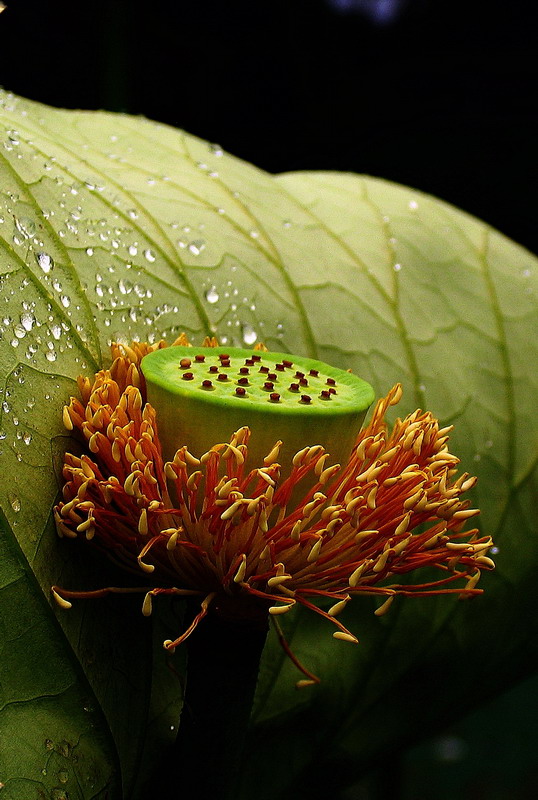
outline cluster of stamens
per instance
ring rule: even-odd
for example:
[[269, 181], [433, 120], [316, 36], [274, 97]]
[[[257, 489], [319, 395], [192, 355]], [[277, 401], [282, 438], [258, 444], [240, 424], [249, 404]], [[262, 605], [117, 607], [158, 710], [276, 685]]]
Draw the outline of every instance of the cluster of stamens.
[[[401, 388], [397, 385], [376, 406], [369, 424], [360, 432], [346, 465], [330, 465], [324, 447], [307, 445], [295, 455], [287, 478], [280, 480], [279, 442], [260, 464], [246, 468], [250, 431], [245, 426], [234, 433], [229, 442], [217, 443], [199, 459], [181, 446], [170, 461], [164, 464], [158, 434], [158, 414], [146, 401], [138, 362], [151, 347], [133, 344], [132, 348], [117, 348], [112, 367], [97, 374], [93, 383], [86, 378], [79, 379], [80, 399], [72, 398], [63, 415], [67, 429], [81, 431], [89, 452], [81, 456], [65, 455], [63, 498], [54, 511], [60, 535], [92, 539], [119, 563], [133, 565], [152, 580], [144, 589], [143, 613], [150, 614], [153, 597], [160, 594], [198, 594], [202, 597], [201, 610], [188, 630], [165, 646], [171, 650], [186, 638], [210, 607], [224, 601], [256, 604], [274, 617], [287, 612], [298, 602], [335, 624], [334, 637], [355, 643], [357, 639], [338, 618], [353, 594], [378, 595], [384, 599], [376, 614], [385, 614], [396, 595], [476, 594], [481, 569], [492, 569], [493, 563], [488, 555], [492, 540], [475, 529], [463, 532], [465, 522], [479, 513], [460, 497], [476, 483], [467, 473], [455, 478], [458, 459], [447, 450], [448, 428], [441, 429], [431, 413], [418, 411], [396, 422], [390, 433], [384, 421], [385, 412], [401, 398]], [[74, 592], [54, 587], [55, 598], [66, 607], [74, 597], [90, 597], [123, 590], [109, 587], [91, 592]], [[400, 576], [423, 567], [437, 568], [442, 575], [422, 583], [399, 583]], [[183, 358], [178, 366], [187, 381], [193, 363], [208, 366], [209, 357]], [[250, 380], [251, 370], [259, 367], [261, 357], [253, 356], [240, 370], [238, 380]], [[264, 383], [275, 383], [274, 376], [294, 368], [290, 360], [272, 372], [263, 370]], [[319, 598], [332, 598], [333, 605], [326, 612], [314, 603]], [[317, 376], [297, 375], [293, 386]]]

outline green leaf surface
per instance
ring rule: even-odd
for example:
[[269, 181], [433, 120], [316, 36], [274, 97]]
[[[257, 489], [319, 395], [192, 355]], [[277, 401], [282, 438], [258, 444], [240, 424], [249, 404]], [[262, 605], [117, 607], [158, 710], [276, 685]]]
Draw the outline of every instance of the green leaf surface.
[[[335, 788], [355, 779], [358, 770], [458, 714], [536, 668], [538, 530], [536, 521], [538, 437], [534, 411], [538, 392], [538, 259], [483, 223], [435, 199], [385, 181], [348, 174], [302, 173], [272, 176], [182, 132], [136, 117], [52, 109], [2, 93], [0, 97], [0, 407], [1, 507], [8, 523], [2, 539], [10, 554], [0, 564], [9, 572], [0, 592], [4, 641], [18, 643], [21, 629], [48, 632], [67, 689], [34, 686], [36, 699], [28, 700], [27, 652], [10, 646], [11, 669], [1, 671], [0, 731], [17, 730], [7, 757], [0, 748], [0, 782], [37, 781], [33, 797], [61, 798], [62, 786], [44, 782], [44, 740], [78, 742], [96, 771], [92, 795], [83, 780], [65, 785], [69, 798], [98, 797], [106, 785], [111, 800], [122, 798], [111, 765], [119, 758], [125, 798], [137, 798], [156, 758], [170, 740], [180, 704], [180, 660], [168, 663], [133, 597], [77, 604], [69, 613], [57, 613], [63, 636], [45, 599], [53, 581], [72, 588], [96, 588], [119, 580], [113, 569], [86, 548], [56, 539], [51, 519], [62, 455], [71, 443], [61, 426], [61, 411], [79, 373], [91, 373], [108, 362], [110, 341], [172, 339], [183, 330], [196, 342], [209, 332], [232, 346], [264, 341], [270, 348], [315, 357], [357, 373], [383, 394], [397, 380], [405, 387], [400, 414], [421, 405], [456, 427], [451, 442], [465, 469], [480, 476], [473, 500], [482, 508], [481, 526], [496, 539], [498, 570], [484, 580], [485, 596], [471, 602], [411, 599], [394, 605], [388, 617], [376, 618], [370, 600], [355, 600], [346, 611], [345, 623], [360, 637], [359, 647], [332, 640], [330, 627], [312, 615], [296, 613], [286, 630], [296, 654], [323, 679], [321, 685], [298, 693], [293, 687], [298, 675], [271, 638], [265, 652], [242, 796], [278, 796], [315, 797], [323, 775], [330, 774]], [[91, 730], [77, 698], [92, 692], [113, 734], [117, 756], [100, 718]], [[181, 624], [172, 607], [158, 624], [175, 636]], [[20, 586], [10, 571], [28, 581], [28, 594], [15, 605], [10, 593]], [[31, 703], [41, 704], [26, 726], [14, 721]], [[29, 565], [46, 596], [39, 596], [25, 565]]]
[[13, 800], [33, 800], [37, 798], [60, 800], [96, 800], [118, 795], [120, 784], [115, 749], [106, 724], [94, 697], [72, 653], [66, 648], [63, 634], [22, 554], [0, 518], [0, 782], [3, 797]]

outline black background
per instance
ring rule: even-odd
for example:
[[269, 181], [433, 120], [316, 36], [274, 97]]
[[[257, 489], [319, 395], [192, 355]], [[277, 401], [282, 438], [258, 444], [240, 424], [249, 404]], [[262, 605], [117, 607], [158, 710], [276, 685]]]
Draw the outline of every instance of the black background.
[[[109, 0], [103, 3], [25, 0], [6, 0], [8, 8], [0, 17], [0, 84], [16, 93], [57, 106], [128, 111], [166, 122], [222, 145], [227, 150], [272, 172], [300, 169], [348, 170], [384, 177], [434, 194], [475, 214], [534, 251], [538, 251], [535, 193], [538, 67], [535, 0], [319, 0], [194, 0], [190, 2]], [[373, 9], [393, 8], [384, 21], [374, 19]], [[336, 10], [338, 4], [358, 9]]]

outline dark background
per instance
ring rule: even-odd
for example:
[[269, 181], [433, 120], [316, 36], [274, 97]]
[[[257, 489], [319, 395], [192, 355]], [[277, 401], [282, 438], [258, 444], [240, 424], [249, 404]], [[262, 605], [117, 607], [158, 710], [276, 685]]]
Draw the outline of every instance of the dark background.
[[[272, 172], [305, 169], [333, 169], [366, 173], [403, 183], [439, 196], [483, 219], [538, 253], [536, 176], [538, 45], [535, 0], [252, 0], [196, 0], [172, 3], [167, 0], [110, 0], [100, 3], [71, 0], [5, 0], [9, 8], [0, 15], [0, 85], [32, 99], [63, 107], [105, 109], [139, 114], [186, 129]], [[392, 754], [385, 770], [371, 774], [346, 793], [345, 800], [535, 800], [538, 777], [535, 752], [538, 735], [538, 680], [534, 677], [435, 738], [397, 757]]]
[[538, 251], [535, 193], [538, 67], [535, 0], [228, 0], [110, 0], [100, 3], [69, 0], [6, 0], [8, 8], [0, 17], [0, 84], [15, 92], [53, 105], [126, 111], [166, 122], [219, 144], [232, 153], [273, 172], [301, 169], [349, 170], [383, 177], [435, 194], [484, 219], [530, 249]]

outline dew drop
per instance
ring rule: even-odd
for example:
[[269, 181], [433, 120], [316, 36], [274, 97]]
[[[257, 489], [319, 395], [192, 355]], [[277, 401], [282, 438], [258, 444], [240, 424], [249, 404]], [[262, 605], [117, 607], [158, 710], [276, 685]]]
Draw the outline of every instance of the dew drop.
[[86, 250], [86, 254], [91, 257], [94, 253], [94, 249], [90, 247], [89, 246]]
[[418, 204], [416, 201], [412, 200], [408, 203], [408, 208], [413, 211], [418, 209]]
[[156, 258], [156, 257], [152, 250], [150, 249], [146, 249], [143, 253], [147, 261], [151, 263], [155, 262]]
[[138, 218], [138, 213], [133, 209], [129, 209], [127, 212], [128, 216], [132, 219], [134, 220]]
[[66, 295], [62, 295], [60, 299], [63, 307], [68, 308], [69, 307], [71, 302], [70, 298]]
[[54, 265], [53, 259], [48, 253], [44, 252], [37, 252], [36, 255], [36, 259], [38, 264], [44, 273], [48, 274], [52, 269]]
[[243, 342], [249, 346], [254, 344], [257, 340], [257, 333], [254, 329], [250, 324], [243, 324], [241, 329]]
[[46, 358], [49, 362], [53, 362], [56, 361], [57, 355], [55, 351], [51, 350], [48, 350], [46, 354]]
[[34, 314], [27, 312], [22, 314], [20, 318], [20, 322], [25, 331], [31, 331], [32, 327], [36, 323], [36, 319]]
[[20, 512], [21, 508], [21, 503], [20, 499], [16, 496], [12, 494], [9, 495], [9, 500], [11, 507], [15, 513], [16, 513]]
[[205, 292], [205, 297], [208, 303], [213, 304], [217, 303], [220, 297], [217, 291], [215, 286], [213, 286]]
[[196, 240], [189, 243], [188, 249], [193, 255], [198, 256], [205, 248], [205, 242], [202, 240]]
[[132, 291], [133, 287], [131, 282], [127, 280], [121, 279], [118, 282], [118, 287], [121, 293], [125, 295], [125, 294], [129, 294]]
[[399, 263], [395, 263], [393, 267], [394, 271], [398, 272], [401, 271], [402, 267], [403, 266]]
[[36, 227], [35, 222], [31, 219], [27, 217], [22, 217], [20, 218], [15, 218], [15, 225], [17, 229], [22, 235], [25, 239], [31, 238], [35, 235], [36, 231]]

